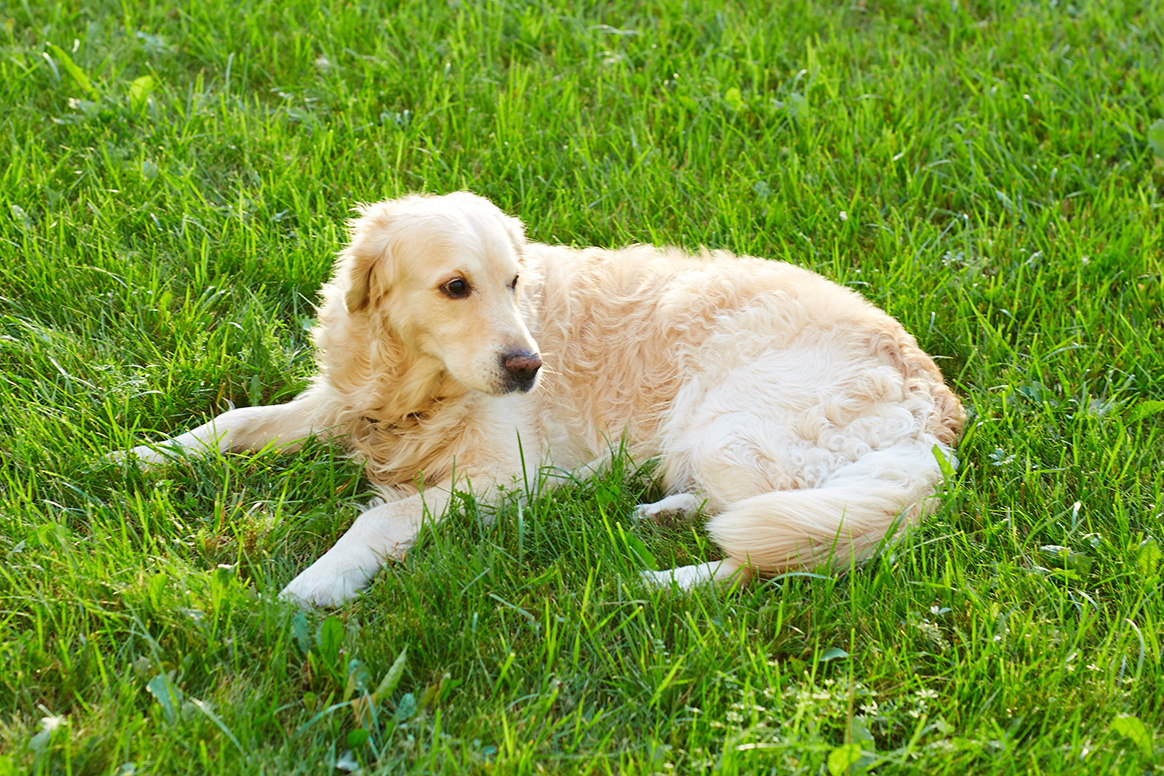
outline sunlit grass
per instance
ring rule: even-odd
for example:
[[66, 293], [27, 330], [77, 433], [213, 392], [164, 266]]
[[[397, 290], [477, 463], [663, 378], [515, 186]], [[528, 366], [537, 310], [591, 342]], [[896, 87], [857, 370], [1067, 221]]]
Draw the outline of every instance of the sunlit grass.
[[[97, 2], [5, 5], [0, 19], [0, 773], [277, 773], [378, 772], [823, 773], [1140, 773], [1157, 771], [1163, 753], [1161, 542], [1164, 538], [1163, 151], [1153, 152], [1148, 134], [1164, 114], [1164, 16], [1142, 3], [917, 3], [626, 4], [407, 3], [384, 8], [351, 3], [207, 2], [180, 7]], [[925, 529], [847, 575], [792, 575], [742, 590], [674, 595], [643, 590], [635, 575], [645, 554], [666, 565], [708, 560], [716, 550], [697, 529], [631, 525], [630, 510], [651, 486], [633, 464], [486, 519], [469, 499], [354, 603], [336, 612], [297, 613], [273, 595], [342, 533], [367, 495], [357, 467], [321, 443], [292, 456], [229, 456], [180, 463], [146, 474], [105, 464], [103, 453], [191, 426], [230, 406], [287, 401], [313, 371], [307, 329], [352, 205], [408, 192], [472, 188], [523, 219], [532, 239], [606, 245], [647, 242], [721, 248], [799, 263], [855, 288], [902, 320], [938, 362], [972, 413], [958, 471]]]

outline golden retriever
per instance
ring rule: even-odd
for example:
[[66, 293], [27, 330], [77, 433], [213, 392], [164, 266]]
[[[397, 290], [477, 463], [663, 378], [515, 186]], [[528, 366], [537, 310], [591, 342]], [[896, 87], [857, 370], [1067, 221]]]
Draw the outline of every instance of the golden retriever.
[[330, 550], [286, 586], [283, 597], [315, 605], [338, 605], [354, 596], [389, 558], [400, 558], [426, 521], [439, 521], [457, 487], [487, 503], [545, 467], [589, 473], [601, 467], [613, 441], [624, 440], [633, 459], [658, 459], [657, 477], [668, 497], [636, 509], [637, 517], [708, 514], [707, 531], [723, 551], [723, 560], [643, 575], [650, 584], [683, 586], [824, 565], [843, 566], [870, 554], [883, 539], [922, 519], [963, 424], [964, 412], [933, 362], [899, 323], [850, 290], [784, 262], [638, 246], [617, 250], [581, 249], [526, 242], [521, 223], [479, 196], [461, 192], [442, 196], [417, 195], [361, 207], [323, 295], [314, 334], [318, 372], [309, 388], [288, 404], [234, 409], [185, 434], [130, 452], [143, 462], [160, 462], [181, 449], [254, 450], [276, 443], [289, 452], [310, 435], [333, 439], [362, 460], [379, 496]]

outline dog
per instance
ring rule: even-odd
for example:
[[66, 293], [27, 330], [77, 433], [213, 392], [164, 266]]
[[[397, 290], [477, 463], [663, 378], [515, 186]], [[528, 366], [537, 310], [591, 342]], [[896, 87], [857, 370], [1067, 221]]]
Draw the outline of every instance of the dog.
[[479, 195], [461, 192], [440, 196], [416, 195], [359, 207], [330, 281], [323, 286], [313, 338], [318, 371], [308, 388], [287, 404], [233, 409], [184, 434], [129, 453], [149, 465], [191, 450], [252, 451], [272, 445], [294, 452], [309, 436], [333, 440], [360, 459], [379, 496], [332, 548], [287, 585], [281, 596], [307, 605], [335, 606], [353, 598], [389, 559], [402, 558], [426, 522], [438, 522], [458, 489], [471, 491], [479, 503], [493, 503], [538, 471], [571, 471], [582, 477], [600, 470], [620, 439], [634, 460], [658, 459], [655, 474], [666, 498], [634, 510], [639, 518], [708, 515], [706, 530], [723, 552], [722, 560], [643, 574], [649, 584], [684, 587], [825, 566], [842, 567], [864, 558], [927, 514], [964, 423], [964, 411], [932, 360], [897, 321], [845, 287], [791, 264], [712, 251], [693, 256], [672, 248], [578, 249], [526, 241], [522, 224]]

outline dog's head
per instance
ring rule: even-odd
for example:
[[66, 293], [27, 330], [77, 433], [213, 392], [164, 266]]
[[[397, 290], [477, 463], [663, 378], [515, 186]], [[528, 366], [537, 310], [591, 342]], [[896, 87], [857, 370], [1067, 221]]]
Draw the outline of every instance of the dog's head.
[[389, 328], [406, 348], [439, 360], [453, 379], [468, 388], [496, 395], [532, 389], [541, 364], [538, 349], [518, 311], [524, 244], [523, 225], [485, 199], [464, 191], [442, 196], [415, 196], [359, 207], [360, 216], [352, 222], [352, 240], [339, 257], [337, 280], [346, 286], [344, 300], [349, 314], [378, 317], [381, 324]]

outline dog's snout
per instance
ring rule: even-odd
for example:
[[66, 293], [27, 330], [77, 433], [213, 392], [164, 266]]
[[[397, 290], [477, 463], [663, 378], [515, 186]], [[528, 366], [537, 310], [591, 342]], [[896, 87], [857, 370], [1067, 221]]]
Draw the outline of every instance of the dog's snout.
[[542, 362], [538, 354], [526, 352], [515, 352], [503, 356], [502, 361], [510, 382], [510, 390], [528, 391], [532, 386], [538, 371], [542, 367]]
[[504, 365], [507, 371], [515, 377], [522, 378], [532, 378], [540, 368], [542, 364], [540, 357], [536, 354], [528, 353], [516, 353], [505, 356], [504, 361]]

